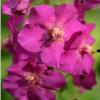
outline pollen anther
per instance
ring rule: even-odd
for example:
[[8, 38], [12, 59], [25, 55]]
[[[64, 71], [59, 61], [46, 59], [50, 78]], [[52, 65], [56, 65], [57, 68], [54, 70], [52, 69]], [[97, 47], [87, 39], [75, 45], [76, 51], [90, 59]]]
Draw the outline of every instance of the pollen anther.
[[54, 41], [63, 41], [63, 36], [64, 32], [58, 27], [54, 27], [51, 32], [52, 36]]

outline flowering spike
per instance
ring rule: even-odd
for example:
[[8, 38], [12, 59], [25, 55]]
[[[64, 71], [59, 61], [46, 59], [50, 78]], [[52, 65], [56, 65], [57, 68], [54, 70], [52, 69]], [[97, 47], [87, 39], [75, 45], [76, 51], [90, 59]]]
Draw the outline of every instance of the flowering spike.
[[[10, 31], [10, 35], [4, 43], [4, 47], [12, 54], [12, 64], [8, 69], [8, 75], [4, 81], [3, 84], [3, 88], [9, 92], [14, 98], [16, 100], [56, 100], [56, 96], [55, 95], [58, 90], [65, 87], [66, 83], [66, 79], [69, 75], [72, 76], [73, 82], [75, 86], [79, 87], [81, 92], [86, 89], [90, 90], [96, 84], [96, 80], [95, 73], [93, 66], [94, 62], [93, 54], [95, 53], [92, 48], [92, 46], [94, 42], [94, 38], [90, 34], [93, 30], [95, 28], [95, 24], [91, 23], [87, 23], [84, 19], [86, 11], [93, 8], [95, 5], [100, 3], [99, 0], [75, 0], [75, 4], [64, 4], [56, 6], [50, 6], [49, 4], [50, 0], [44, 0], [44, 4], [32, 7], [32, 2], [35, 0], [7, 0], [7, 2], [2, 6], [3, 8], [3, 13], [9, 16], [10, 17], [8, 21], [7, 26]], [[97, 49], [98, 54], [100, 51], [100, 49]], [[73, 99], [77, 100], [77, 98]]]

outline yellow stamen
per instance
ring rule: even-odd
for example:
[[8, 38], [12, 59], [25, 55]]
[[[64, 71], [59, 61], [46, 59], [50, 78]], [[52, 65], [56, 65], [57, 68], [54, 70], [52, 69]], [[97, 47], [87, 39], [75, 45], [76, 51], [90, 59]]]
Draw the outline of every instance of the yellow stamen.
[[81, 45], [80, 48], [80, 52], [85, 52], [89, 54], [94, 54], [95, 53], [90, 45], [84, 44], [86, 45]]
[[56, 41], [63, 41], [63, 33], [64, 33], [59, 27], [55, 27], [51, 30], [50, 34], [52, 34], [53, 40]]
[[39, 80], [38, 79], [37, 75], [29, 72], [26, 72], [24, 75], [24, 79], [29, 83], [27, 84], [34, 86], [34, 84], [37, 84], [35, 83]]

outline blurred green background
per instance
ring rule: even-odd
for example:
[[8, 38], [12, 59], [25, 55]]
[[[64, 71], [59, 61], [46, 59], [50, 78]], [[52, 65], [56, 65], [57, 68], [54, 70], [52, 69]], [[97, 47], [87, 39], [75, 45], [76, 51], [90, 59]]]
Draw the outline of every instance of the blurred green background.
[[[66, 87], [58, 92], [57, 99], [58, 100], [74, 100], [76, 98], [79, 100], [100, 100], [100, 52], [99, 54], [95, 53], [97, 54], [94, 54], [95, 62], [94, 67], [96, 70], [96, 74], [97, 84], [92, 90], [88, 91], [87, 91], [84, 93], [80, 95], [79, 92], [78, 88], [77, 88], [73, 86], [71, 81], [71, 77], [70, 77], [67, 79], [68, 83]], [[91, 33], [95, 39], [96, 40], [94, 45], [93, 48], [95, 52], [97, 50], [95, 49], [100, 49], [100, 7], [97, 8], [92, 10], [88, 12], [87, 13], [86, 18], [87, 22], [94, 23], [96, 23], [96, 27], [92, 33]], [[11, 62], [11, 57], [9, 53], [7, 53], [6, 49], [2, 48], [1, 53], [2, 60], [1, 61], [2, 67], [1, 80], [3, 81], [5, 78], [7, 74], [7, 69], [11, 63], [12, 61]], [[10, 34], [6, 26], [6, 23], [8, 18], [7, 16], [2, 14], [1, 17], [1, 33], [2, 31], [1, 38], [1, 43], [3, 42], [6, 37]], [[1, 94], [2, 98], [0, 99], [5, 100], [13, 100], [12, 96], [9, 95], [6, 91], [2, 89], [2, 96]], [[58, 4], [65, 3], [70, 1], [72, 0], [51, 0], [50, 4], [52, 5], [54, 4]], [[43, 2], [43, 0], [36, 0], [34, 3], [34, 5], [42, 4]], [[3, 2], [5, 0], [2, 0], [2, 4]]]

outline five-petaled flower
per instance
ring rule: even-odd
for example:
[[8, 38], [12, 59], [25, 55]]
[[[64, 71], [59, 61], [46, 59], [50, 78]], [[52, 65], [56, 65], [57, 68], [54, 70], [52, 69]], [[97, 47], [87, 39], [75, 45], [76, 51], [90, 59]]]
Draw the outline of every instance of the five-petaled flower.
[[32, 2], [33, 1], [35, 0], [8, 0], [4, 3], [6, 4], [3, 4], [2, 9], [4, 14], [10, 15], [11, 16], [15, 14], [17, 15], [21, 15], [27, 13], [30, 8], [30, 6]]
[[40, 52], [41, 58], [43, 62], [49, 66], [51, 66], [59, 68], [59, 62], [61, 54], [63, 51], [63, 49], [65, 42], [69, 40], [74, 33], [82, 31], [80, 32], [82, 32], [85, 30], [86, 26], [85, 24], [81, 24], [77, 19], [77, 11], [74, 6], [64, 4], [66, 5], [60, 5], [55, 7], [47, 5], [40, 5], [35, 7], [31, 9], [29, 21], [29, 24], [26, 24], [23, 28], [19, 33], [18, 37], [18, 41], [19, 43], [22, 47], [30, 52]]
[[3, 88], [11, 93], [14, 97], [14, 99], [21, 100], [51, 100], [55, 100], [55, 94], [56, 90], [60, 89], [61, 88], [65, 85], [66, 82], [65, 81], [64, 76], [57, 72], [53, 70], [49, 70], [47, 66], [46, 65], [37, 63], [37, 61], [33, 60], [28, 60], [30, 61], [25, 60], [23, 61], [21, 61], [18, 63], [13, 64], [8, 70], [9, 74], [8, 72], [8, 77], [4, 80], [3, 87]]
[[61, 61], [60, 59], [61, 63], [60, 62], [61, 66], [61, 70], [62, 69], [65, 71], [74, 75], [81, 72], [85, 70], [86, 73], [90, 73], [91, 70], [94, 63], [93, 57], [93, 53], [94, 53], [92, 49], [92, 46], [91, 46], [94, 42], [94, 41], [93, 37], [90, 36], [90, 32], [94, 29], [95, 25], [96, 24], [87, 24], [87, 26], [86, 31], [85, 29], [83, 33], [81, 32], [76, 33], [72, 36], [70, 40], [66, 42], [64, 49], [65, 50], [63, 54], [61, 56]]

